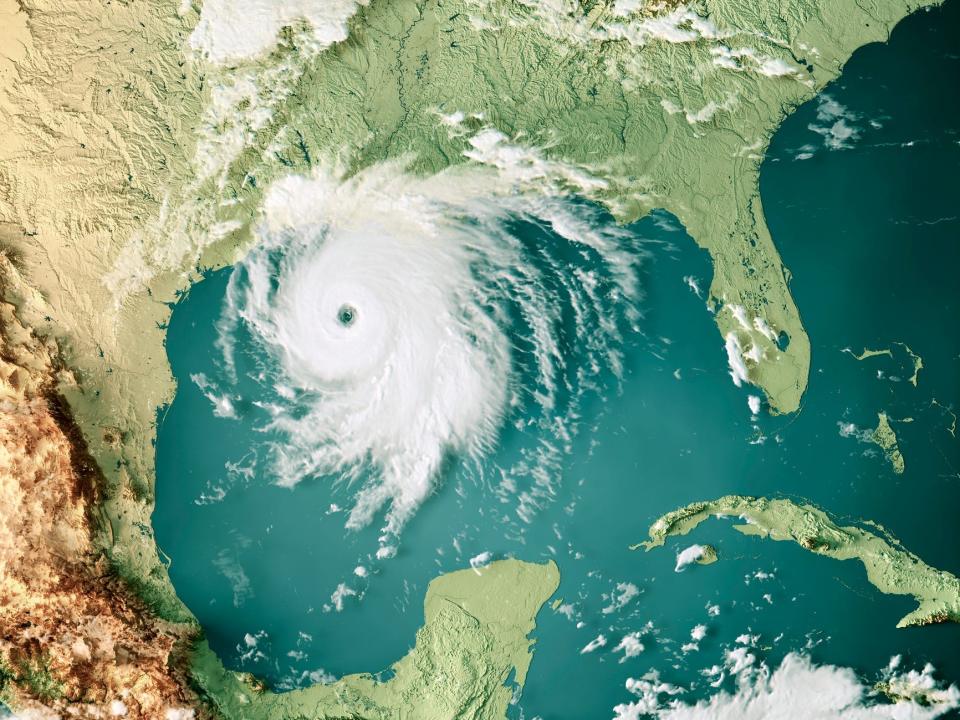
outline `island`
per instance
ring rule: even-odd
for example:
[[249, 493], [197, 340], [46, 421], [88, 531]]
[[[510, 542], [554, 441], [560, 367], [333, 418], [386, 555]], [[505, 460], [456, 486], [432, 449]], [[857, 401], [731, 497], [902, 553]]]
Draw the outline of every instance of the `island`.
[[834, 522], [826, 512], [809, 504], [800, 504], [788, 499], [773, 499], [728, 495], [715, 500], [693, 503], [665, 514], [654, 522], [649, 529], [649, 540], [630, 547], [648, 550], [663, 546], [668, 537], [686, 535], [711, 517], [733, 517], [743, 522], [732, 527], [740, 533], [781, 541], [793, 541], [808, 551], [838, 560], [858, 560], [865, 566], [868, 581], [883, 593], [913, 596], [919, 607], [896, 623], [899, 628], [947, 622], [960, 622], [960, 579], [948, 572], [935, 569], [904, 548], [892, 536], [882, 537], [856, 526], [841, 526]]

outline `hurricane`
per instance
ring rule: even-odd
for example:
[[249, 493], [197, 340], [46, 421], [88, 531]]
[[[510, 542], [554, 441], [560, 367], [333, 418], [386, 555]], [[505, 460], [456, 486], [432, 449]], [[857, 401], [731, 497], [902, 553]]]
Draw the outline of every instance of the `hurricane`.
[[532, 478], [519, 500], [517, 513], [527, 513], [551, 493], [552, 460], [566, 452], [580, 424], [580, 402], [606, 372], [617, 378], [622, 373], [624, 336], [637, 331], [641, 293], [637, 270], [644, 254], [637, 240], [593, 204], [562, 194], [507, 191], [492, 173], [476, 169], [423, 177], [410, 174], [402, 164], [379, 165], [348, 178], [330, 170], [278, 180], [265, 198], [255, 246], [236, 266], [229, 281], [218, 336], [228, 371], [235, 374], [240, 333], [248, 335], [258, 357], [256, 380], [264, 389], [257, 404], [267, 410], [271, 473], [276, 483], [290, 488], [309, 478], [325, 478], [355, 486], [346, 527], [363, 528], [384, 512], [380, 557], [392, 553], [391, 541], [439, 484], [453, 459], [480, 470], [507, 431], [521, 432], [530, 438], [523, 463], [497, 471], [503, 487], [516, 487], [520, 474]]

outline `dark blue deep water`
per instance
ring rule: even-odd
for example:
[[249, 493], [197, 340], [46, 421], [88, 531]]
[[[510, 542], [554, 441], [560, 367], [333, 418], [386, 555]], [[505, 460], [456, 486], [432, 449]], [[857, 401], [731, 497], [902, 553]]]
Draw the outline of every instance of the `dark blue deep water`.
[[[896, 621], [914, 606], [909, 598], [882, 595], [867, 583], [862, 566], [813, 556], [795, 545], [745, 538], [717, 520], [658, 551], [645, 554], [628, 551], [658, 515], [689, 502], [727, 494], [780, 495], [812, 501], [845, 522], [874, 519], [932, 566], [960, 573], [960, 445], [949, 429], [960, 397], [957, 273], [960, 259], [960, 1], [950, 0], [945, 7], [909, 17], [888, 42], [858, 50], [839, 81], [794, 113], [776, 134], [762, 169], [761, 191], [769, 228], [793, 279], [791, 287], [813, 346], [811, 375], [801, 411], [791, 416], [750, 418], [746, 389], [733, 386], [713, 317], [683, 279], [691, 275], [707, 288], [711, 273], [708, 258], [668, 215], [647, 218], [630, 229], [647, 242], [642, 333], [627, 342], [627, 369], [621, 386], [583, 408], [594, 429], [578, 435], [550, 503], [528, 524], [521, 524], [488, 485], [460, 476], [455, 464], [403, 533], [399, 554], [363, 581], [351, 572], [376, 546], [376, 527], [348, 534], [331, 504], [350, 507], [350, 488], [317, 481], [286, 490], [245, 472], [262, 441], [250, 422], [218, 418], [191, 375], [219, 376], [222, 358], [214, 343], [229, 270], [212, 273], [175, 307], [166, 346], [180, 390], [162, 419], [157, 446], [157, 507], [153, 519], [159, 545], [172, 559], [171, 578], [227, 665], [263, 676], [279, 687], [296, 686], [318, 668], [335, 675], [384, 669], [412, 646], [426, 585], [436, 574], [461, 568], [479, 552], [558, 562], [563, 579], [557, 596], [574, 605], [574, 620], [545, 606], [538, 621], [534, 660], [517, 714], [530, 718], [610, 717], [610, 707], [630, 699], [623, 681], [656, 666], [666, 680], [688, 686], [702, 668], [721, 662], [721, 648], [747, 629], [760, 634], [769, 663], [805, 646], [816, 661], [851, 666], [869, 680], [898, 652], [911, 667], [932, 661], [945, 679], [960, 680], [960, 627], [944, 626], [896, 630]], [[840, 422], [873, 428], [881, 410], [893, 420], [907, 468], [898, 476], [875, 446], [840, 434]], [[674, 573], [675, 552], [691, 542], [709, 542], [720, 548], [720, 563]], [[643, 654], [623, 664], [609, 651], [619, 637], [650, 622], [657, 630]], [[634, 583], [642, 593], [619, 611], [602, 613], [618, 583]], [[343, 612], [329, 611], [331, 592], [344, 580], [363, 595], [346, 599]], [[698, 652], [682, 656], [680, 646], [701, 621], [710, 629]], [[892, 348], [893, 356], [857, 361], [843, 349]], [[901, 342], [924, 359], [917, 388], [907, 382], [913, 368]], [[581, 656], [580, 649], [601, 631], [612, 639], [609, 647]], [[508, 430], [495, 459], [508, 466], [513, 448]], [[854, 132], [841, 142], [829, 131], [839, 121]], [[249, 655], [245, 635], [256, 638], [260, 656]], [[720, 615], [708, 618], [709, 604], [719, 605]]]

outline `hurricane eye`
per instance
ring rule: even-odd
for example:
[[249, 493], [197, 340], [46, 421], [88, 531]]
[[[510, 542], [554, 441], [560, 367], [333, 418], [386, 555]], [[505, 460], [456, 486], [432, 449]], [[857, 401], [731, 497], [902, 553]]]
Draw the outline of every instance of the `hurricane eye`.
[[349, 327], [355, 322], [357, 315], [357, 311], [352, 305], [345, 304], [340, 307], [337, 313], [337, 319], [340, 324], [345, 327]]

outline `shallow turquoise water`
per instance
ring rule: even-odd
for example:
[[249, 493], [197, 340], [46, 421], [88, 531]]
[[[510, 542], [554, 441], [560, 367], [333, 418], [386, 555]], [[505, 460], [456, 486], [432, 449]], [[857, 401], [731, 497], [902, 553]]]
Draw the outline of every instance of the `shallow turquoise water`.
[[[304, 673], [322, 668], [332, 674], [383, 669], [407, 651], [422, 620], [420, 605], [428, 580], [484, 551], [530, 560], [557, 559], [563, 577], [558, 596], [575, 605], [576, 621], [545, 608], [539, 619], [535, 657], [517, 715], [545, 718], [608, 717], [611, 706], [629, 700], [623, 680], [657, 666], [666, 680], [689, 685], [699, 669], [720, 662], [721, 647], [749, 628], [762, 635], [770, 662], [813, 641], [814, 659], [854, 667], [871, 679], [894, 653], [904, 652], [911, 666], [930, 660], [949, 678], [960, 681], [960, 627], [895, 630], [895, 622], [912, 607], [912, 600], [881, 595], [866, 582], [862, 566], [815, 557], [794, 546], [741, 537], [718, 521], [705, 524], [689, 537], [648, 555], [628, 551], [657, 515], [691, 501], [732, 493], [805, 497], [850, 523], [861, 518], [879, 521], [929, 564], [960, 573], [960, 449], [947, 430], [951, 416], [931, 400], [953, 407], [960, 399], [960, 333], [956, 331], [960, 147], [960, 44], [960, 2], [952, 0], [945, 7], [904, 20], [889, 43], [860, 50], [827, 94], [847, 110], [823, 119], [823, 99], [801, 106], [776, 134], [761, 174], [761, 189], [770, 230], [793, 277], [792, 289], [813, 345], [813, 368], [802, 410], [793, 417], [750, 419], [745, 390], [733, 387], [713, 318], [683, 279], [690, 275], [709, 285], [709, 260], [668, 216], [649, 217], [632, 228], [651, 254], [642, 271], [646, 295], [641, 335], [628, 342], [626, 378], [583, 409], [594, 430], [578, 436], [551, 498], [530, 524], [522, 523], [489, 482], [478, 482], [455, 463], [403, 533], [399, 554], [364, 582], [350, 576], [355, 565], [376, 547], [376, 528], [346, 534], [343, 513], [326, 514], [331, 503], [349, 507], [351, 489], [319, 480], [284, 489], [242, 472], [264, 440], [254, 429], [256, 386], [241, 379], [263, 361], [255, 355], [240, 356], [240, 422], [218, 418], [190, 375], [221, 373], [216, 328], [229, 270], [212, 274], [175, 307], [168, 334], [168, 354], [181, 388], [162, 418], [157, 446], [158, 500], [154, 523], [159, 544], [173, 559], [170, 577], [228, 666], [255, 672], [284, 687], [307, 681]], [[894, 423], [907, 464], [899, 477], [874, 447], [840, 435], [839, 421], [872, 427], [880, 410], [913, 423]], [[905, 353], [858, 362], [841, 350], [883, 347], [904, 342], [925, 360], [917, 389], [905, 382], [911, 371]], [[659, 630], [642, 655], [621, 665], [609, 650], [621, 635], [649, 622]], [[674, 551], [692, 542], [714, 543], [722, 562], [674, 574]], [[858, 131], [849, 148], [829, 149], [815, 128], [828, 128], [839, 119]], [[633, 582], [643, 593], [619, 611], [602, 612], [619, 582]], [[506, 466], [516, 457], [523, 438], [508, 428], [491, 462]], [[335, 586], [346, 579], [364, 598], [347, 598], [342, 612], [324, 612]], [[698, 654], [683, 657], [678, 648], [701, 621], [710, 628]], [[601, 631], [612, 639], [608, 648], [581, 656], [580, 649]], [[262, 657], [250, 655], [246, 635], [256, 636]], [[747, 577], [758, 570], [775, 574], [765, 581]], [[219, 486], [226, 494], [216, 502], [204, 502]], [[715, 602], [721, 615], [708, 618], [705, 606]]]

